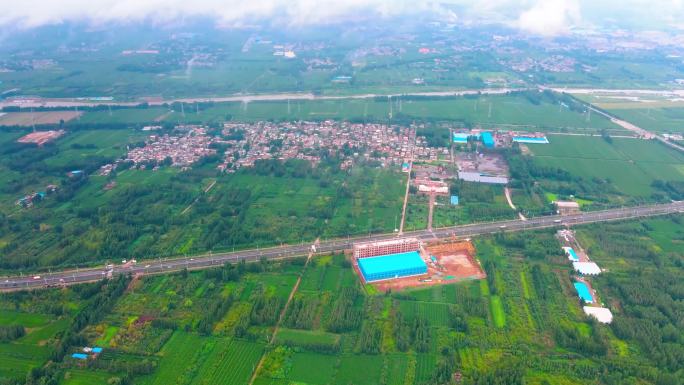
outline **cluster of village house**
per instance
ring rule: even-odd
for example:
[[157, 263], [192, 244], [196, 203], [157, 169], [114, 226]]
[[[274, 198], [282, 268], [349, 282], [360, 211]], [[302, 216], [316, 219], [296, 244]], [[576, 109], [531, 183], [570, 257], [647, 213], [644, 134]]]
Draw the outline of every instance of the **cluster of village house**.
[[129, 148], [128, 152], [125, 157], [112, 164], [106, 164], [100, 168], [100, 175], [107, 175], [117, 168], [117, 165], [123, 162], [130, 162], [142, 169], [150, 165], [156, 169], [160, 163], [170, 160], [170, 165], [183, 168], [189, 167], [203, 157], [216, 154], [216, 149], [211, 148], [212, 143], [220, 142], [220, 138], [208, 135], [206, 127], [201, 126], [177, 126], [178, 133], [173, 135], [165, 134], [151, 135], [142, 147]]
[[241, 168], [253, 166], [256, 161], [262, 159], [300, 159], [309, 161], [314, 165], [320, 162], [322, 154], [334, 155], [342, 159], [341, 169], [349, 169], [355, 161], [377, 160], [382, 167], [400, 165], [412, 156], [419, 160], [436, 160], [441, 155], [448, 154], [448, 150], [429, 147], [425, 138], [416, 135], [417, 126], [400, 126], [381, 124], [360, 124], [334, 121], [312, 122], [305, 121], [278, 123], [263, 121], [251, 123], [225, 123], [221, 136], [210, 135], [204, 126], [178, 126], [175, 131], [179, 134], [167, 134], [151, 135], [142, 147], [130, 148], [126, 156], [112, 164], [101, 166], [100, 175], [109, 175], [121, 162], [130, 162], [140, 169], [152, 165], [156, 167], [169, 158], [172, 166], [189, 167], [203, 157], [216, 154], [215, 147], [222, 146], [226, 149], [224, 161], [218, 166], [219, 170], [231, 173]]
[[384, 124], [360, 124], [333, 121], [313, 122], [300, 121], [283, 123], [264, 122], [248, 123], [225, 123], [224, 128], [224, 136], [236, 138], [225, 141], [232, 149], [227, 150], [224, 162], [218, 167], [229, 172], [233, 172], [243, 167], [251, 167], [258, 159], [303, 159], [315, 164], [319, 162], [323, 152], [339, 156], [342, 160], [341, 168], [346, 169], [351, 167], [355, 160], [377, 160], [384, 167], [401, 164], [413, 154], [416, 158], [427, 159], [436, 159], [442, 150], [428, 147], [424, 138], [415, 136], [417, 127], [391, 126]]

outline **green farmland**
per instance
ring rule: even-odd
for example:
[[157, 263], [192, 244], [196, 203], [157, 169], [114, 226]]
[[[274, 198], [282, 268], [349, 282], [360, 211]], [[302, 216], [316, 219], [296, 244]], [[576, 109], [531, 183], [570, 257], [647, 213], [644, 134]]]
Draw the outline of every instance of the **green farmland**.
[[632, 139], [615, 138], [609, 143], [599, 137], [583, 137], [551, 135], [549, 145], [529, 145], [533, 155], [534, 163], [540, 166], [565, 170], [574, 176], [590, 180], [603, 180], [615, 188], [616, 192], [625, 196], [638, 197], [648, 197], [657, 191], [652, 185], [655, 180], [678, 182], [684, 181], [684, 156], [677, 152], [657, 142]]
[[[25, 338], [55, 325], [76, 331], [88, 344], [115, 330], [104, 353], [86, 368], [66, 356], [49, 373], [61, 384], [106, 384], [125, 377], [137, 384], [245, 384], [255, 374], [254, 384], [370, 384], [445, 384], [453, 372], [460, 372], [464, 384], [479, 384], [495, 370], [506, 374], [512, 383], [611, 384], [597, 375], [606, 364], [612, 367], [610, 376], [620, 382], [631, 377], [645, 384], [656, 384], [655, 378], [677, 378], [682, 361], [672, 360], [658, 367], [679, 345], [644, 340], [638, 325], [647, 325], [656, 315], [662, 324], [651, 331], [665, 337], [672, 326], [681, 305], [673, 299], [682, 284], [676, 280], [682, 269], [682, 233], [676, 225], [680, 218], [663, 218], [641, 222], [629, 222], [579, 227], [577, 236], [594, 260], [609, 271], [593, 280], [593, 287], [611, 308], [616, 319], [610, 326], [596, 323], [583, 316], [568, 276], [570, 267], [551, 231], [503, 234], [476, 239], [477, 254], [487, 274], [487, 279], [384, 294], [362, 286], [343, 255], [317, 257], [305, 271], [302, 260], [256, 263], [132, 280], [123, 278], [102, 286], [91, 284], [58, 291], [38, 291], [29, 296], [17, 292], [0, 295], [2, 309], [34, 307], [46, 312], [50, 303], [60, 299], [86, 311], [100, 302], [91, 299], [93, 293], [111, 293], [112, 306], [78, 329], [68, 315], [55, 322], [19, 311], [4, 313], [3, 324], [36, 325], [20, 340], [0, 344], [0, 378], [23, 378], [30, 367], [43, 366], [56, 347], [54, 341], [30, 346]], [[298, 274], [304, 278], [275, 340], [268, 341]], [[635, 290], [660, 305], [646, 305], [624, 294]], [[79, 343], [67, 347], [66, 354], [79, 350]], [[638, 326], [623, 330], [623, 321]], [[636, 269], [645, 279], [633, 280]], [[673, 313], [657, 313], [656, 306]], [[620, 310], [614, 307], [615, 300], [624, 305]], [[652, 292], [649, 285], [656, 285], [660, 291]]]
[[274, 119], [287, 120], [318, 120], [331, 119], [373, 121], [387, 121], [391, 111], [394, 121], [426, 120], [431, 121], [450, 121], [460, 125], [521, 130], [598, 132], [603, 129], [616, 130], [621, 128], [598, 114], [588, 120], [582, 110], [559, 108], [558, 101], [551, 96], [538, 96], [533, 93], [515, 93], [508, 95], [489, 95], [474, 97], [433, 97], [429, 98], [411, 97], [325, 100], [257, 101], [246, 103], [235, 102], [200, 105], [186, 104], [181, 112], [179, 104], [172, 104], [173, 111], [165, 111], [159, 108], [114, 110], [111, 116], [105, 111], [86, 112], [79, 121], [73, 121], [74, 126], [86, 123], [115, 124], [125, 123], [132, 124], [154, 123], [155, 119], [171, 123], [218, 122], [226, 120], [253, 121]]

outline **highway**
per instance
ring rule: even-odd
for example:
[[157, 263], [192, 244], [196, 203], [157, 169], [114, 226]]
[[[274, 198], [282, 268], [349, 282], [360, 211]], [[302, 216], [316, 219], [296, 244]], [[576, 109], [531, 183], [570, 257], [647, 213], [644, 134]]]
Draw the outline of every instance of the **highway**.
[[[257, 261], [262, 258], [277, 259], [307, 255], [311, 250], [312, 244], [300, 244], [296, 245], [286, 245], [262, 249], [253, 249], [234, 252], [168, 259], [144, 260], [134, 264], [72, 270], [52, 272], [48, 274], [41, 273], [37, 275], [6, 277], [0, 278], [0, 291], [7, 291], [46, 287], [57, 287], [63, 285], [95, 281], [107, 277], [111, 277], [122, 274], [158, 274], [179, 271], [185, 268], [189, 270], [208, 268], [241, 261]], [[558, 215], [493, 222], [479, 223], [417, 231], [403, 232], [403, 237], [416, 237], [424, 241], [456, 237], [460, 239], [500, 232], [512, 232], [629, 219], [678, 213], [684, 212], [684, 201], [667, 203], [587, 212], [562, 216]], [[318, 242], [315, 253], [321, 254], [350, 249], [355, 242], [366, 241], [375, 241], [397, 237], [397, 233], [388, 233], [361, 237], [341, 238]]]

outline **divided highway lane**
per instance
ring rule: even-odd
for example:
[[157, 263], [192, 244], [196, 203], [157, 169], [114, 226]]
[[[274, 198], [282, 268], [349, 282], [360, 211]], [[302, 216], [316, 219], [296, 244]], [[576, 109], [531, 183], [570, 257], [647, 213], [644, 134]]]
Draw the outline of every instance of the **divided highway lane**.
[[[253, 249], [236, 252], [205, 255], [185, 258], [146, 260], [130, 267], [114, 266], [111, 270], [95, 268], [56, 272], [38, 276], [0, 278], [0, 290], [12, 290], [88, 282], [98, 280], [104, 277], [122, 274], [159, 274], [187, 269], [203, 269], [243, 260], [256, 261], [262, 258], [275, 259], [306, 255], [310, 250], [311, 244], [301, 244], [299, 245], [286, 245], [263, 249]], [[403, 236], [414, 236], [426, 241], [428, 240], [452, 237], [465, 238], [504, 231], [509, 232], [609, 221], [684, 212], [684, 202], [673, 202], [664, 204], [621, 208], [562, 216], [557, 215], [495, 222], [480, 223], [426, 230], [404, 232]], [[320, 242], [315, 249], [319, 253], [327, 253], [351, 248], [354, 242], [365, 241], [376, 241], [395, 238], [397, 233], [389, 233], [362, 237], [342, 238]]]

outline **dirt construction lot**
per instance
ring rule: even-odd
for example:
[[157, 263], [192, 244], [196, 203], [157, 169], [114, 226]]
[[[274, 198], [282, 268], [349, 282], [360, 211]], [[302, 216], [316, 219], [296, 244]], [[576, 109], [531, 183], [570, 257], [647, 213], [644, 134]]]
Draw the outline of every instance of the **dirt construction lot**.
[[17, 142], [22, 143], [34, 143], [40, 146], [44, 145], [46, 143], [56, 139], [63, 135], [66, 132], [63, 130], [51, 130], [49, 131], [41, 131], [33, 132], [22, 137], [17, 140]]
[[394, 279], [371, 284], [381, 291], [386, 292], [387, 290], [398, 291], [406, 288], [421, 287], [459, 282], [463, 280], [482, 279], [487, 277], [475, 256], [475, 249], [471, 242], [467, 241], [455, 242], [432, 244], [428, 245], [421, 253], [427, 263], [428, 271], [426, 275]]
[[26, 126], [52, 124], [59, 124], [61, 120], [67, 122], [80, 116], [83, 112], [73, 111], [40, 111], [36, 112], [10, 112], [0, 116], [0, 126]]
[[491, 153], [482, 153], [478, 155], [474, 153], [458, 153], [456, 156], [456, 161], [460, 171], [467, 172], [476, 172], [499, 176], [508, 176], [508, 166], [502, 155]]

